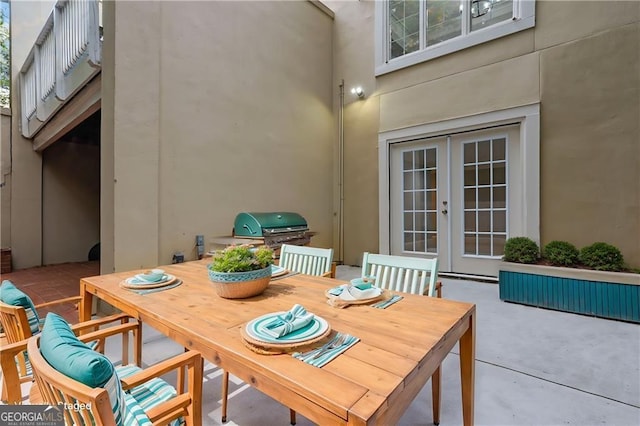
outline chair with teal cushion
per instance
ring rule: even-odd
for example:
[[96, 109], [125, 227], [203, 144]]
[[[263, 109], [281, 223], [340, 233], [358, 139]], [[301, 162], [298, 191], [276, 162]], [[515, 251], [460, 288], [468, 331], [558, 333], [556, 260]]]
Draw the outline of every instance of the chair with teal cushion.
[[[84, 342], [98, 338], [105, 338], [119, 333], [119, 329], [125, 330], [129, 325], [106, 328], [77, 337], [69, 325], [62, 317], [51, 313], [47, 317], [42, 332], [28, 340], [27, 349], [36, 381], [45, 402], [52, 405], [72, 401], [85, 405], [85, 410], [75, 410], [72, 404], [64, 407], [65, 424], [110, 424], [121, 425], [174, 424], [201, 425], [202, 374], [202, 358], [198, 352], [189, 351], [154, 365], [144, 370], [134, 366], [115, 367], [104, 355], [90, 349]], [[177, 384], [175, 388], [158, 377], [177, 370]]]
[[[375, 285], [388, 290], [414, 294], [441, 297], [441, 284], [437, 281], [438, 269], [438, 258], [431, 259], [369, 253], [365, 252], [363, 256], [362, 267], [362, 277], [375, 278]], [[441, 369], [439, 365], [432, 376], [432, 399], [433, 423], [439, 425], [441, 382], [440, 375]]]
[[[0, 286], [0, 319], [4, 332], [0, 339], [9, 344], [23, 342], [26, 350], [26, 339], [40, 332], [41, 319], [38, 313], [38, 309], [48, 309], [53, 306], [68, 303], [76, 303], [80, 301], [80, 296], [69, 297], [41, 304], [35, 306], [30, 297], [19, 289], [10, 280], [4, 280]], [[33, 380], [29, 360], [24, 351], [13, 353], [9, 351], [3, 351], [4, 356], [11, 358], [4, 360], [0, 359], [3, 366], [4, 379], [2, 383], [1, 401], [9, 403], [19, 403], [25, 398], [21, 392], [19, 385]], [[104, 325], [115, 323], [124, 324], [132, 318], [123, 314], [117, 314], [86, 322], [77, 329], [83, 331], [93, 331]], [[134, 335], [134, 350], [135, 362], [141, 363], [141, 333], [135, 331]], [[123, 336], [122, 347], [123, 359], [126, 363], [129, 354], [129, 339]], [[89, 343], [92, 349], [104, 351], [104, 340], [96, 340]], [[9, 367], [14, 361], [14, 368]], [[7, 377], [13, 377], [9, 381]]]

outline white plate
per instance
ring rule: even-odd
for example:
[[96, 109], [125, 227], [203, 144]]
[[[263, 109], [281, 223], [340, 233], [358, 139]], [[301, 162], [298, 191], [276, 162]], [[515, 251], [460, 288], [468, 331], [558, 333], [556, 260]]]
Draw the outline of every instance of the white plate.
[[125, 282], [130, 285], [142, 285], [140, 286], [149, 285], [157, 285], [170, 282], [174, 280], [175, 276], [168, 274], [164, 274], [163, 278], [158, 281], [149, 281], [138, 278], [138, 276], [131, 277], [126, 279]]
[[275, 277], [283, 275], [288, 273], [289, 271], [282, 267], [277, 265], [271, 265], [271, 273], [272, 277]]
[[317, 316], [306, 326], [277, 339], [261, 332], [260, 327], [269, 322], [279, 315], [284, 315], [288, 312], [275, 312], [264, 315], [253, 320], [248, 323], [245, 328], [246, 333], [252, 338], [256, 340], [268, 343], [278, 343], [287, 344], [303, 342], [320, 336], [328, 330], [329, 326], [328, 322], [322, 318]]

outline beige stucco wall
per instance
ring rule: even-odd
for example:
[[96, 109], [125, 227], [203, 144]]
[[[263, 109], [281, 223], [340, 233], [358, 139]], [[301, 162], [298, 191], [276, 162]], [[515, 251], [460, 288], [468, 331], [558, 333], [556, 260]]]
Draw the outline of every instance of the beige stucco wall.
[[[339, 121], [339, 86], [344, 80], [344, 255], [342, 259], [345, 264], [352, 265], [361, 264], [363, 251], [378, 252], [378, 202], [377, 181], [378, 177], [377, 158], [377, 139], [379, 115], [379, 101], [374, 74], [373, 15], [373, 2], [363, 2], [355, 1], [325, 1], [324, 3], [335, 12], [333, 85], [336, 94], [334, 103], [336, 126]], [[361, 100], [350, 92], [355, 86], [361, 86], [365, 92], [365, 98]], [[335, 163], [337, 167], [339, 154], [336, 150]], [[337, 195], [334, 202], [339, 206], [339, 199]], [[336, 168], [336, 182], [339, 173]]]
[[11, 113], [9, 109], [5, 108], [0, 108], [0, 247], [5, 248], [10, 248], [11, 244], [11, 183], [11, 152], [10, 148], [11, 128]]
[[[378, 77], [375, 81], [375, 91], [360, 108], [348, 105], [345, 115], [345, 131], [357, 137], [345, 162], [355, 168], [345, 176], [346, 199], [358, 202], [346, 204], [346, 218], [364, 218], [373, 232], [346, 234], [345, 263], [353, 263], [361, 252], [375, 247], [378, 201], [376, 195], [367, 188], [377, 188], [377, 173], [362, 169], [365, 162], [376, 158], [377, 131], [385, 131], [539, 102], [541, 106], [541, 235], [543, 244], [553, 239], [568, 240], [579, 246], [602, 240], [618, 246], [631, 265], [640, 266], [640, 186], [639, 77], [639, 44], [638, 21], [640, 2], [565, 2], [537, 1], [536, 6], [536, 27], [484, 44]], [[344, 42], [335, 44], [336, 76], [348, 75], [352, 81], [370, 82], [373, 74], [373, 2], [326, 2], [336, 13], [336, 39]], [[363, 52], [371, 52], [362, 67]], [[358, 184], [349, 189], [349, 180]]]
[[100, 217], [100, 147], [96, 144], [76, 143], [63, 139], [46, 149], [43, 154], [43, 264], [52, 264], [68, 262], [87, 261], [90, 248], [99, 241]]
[[[207, 243], [213, 236], [230, 234], [235, 215], [241, 211], [295, 211], [301, 213], [318, 234], [312, 244], [327, 247], [333, 246], [333, 152], [335, 141], [332, 99], [332, 18], [309, 2], [109, 2], [104, 4], [105, 36], [103, 56], [103, 113], [102, 144], [103, 188], [114, 185], [113, 195], [103, 190], [101, 211], [102, 235], [113, 233], [113, 242], [102, 241], [102, 270], [106, 272], [169, 263], [174, 252], [182, 251], [188, 260], [195, 258], [195, 234], [203, 234]], [[111, 169], [109, 154], [114, 158]]]
[[33, 151], [31, 141], [23, 138], [19, 132], [20, 108], [18, 78], [19, 72], [54, 5], [54, 1], [13, 1], [11, 5], [11, 49], [12, 61], [11, 66], [12, 78], [12, 140], [11, 211], [11, 240], [13, 267], [18, 269], [41, 264], [42, 259], [41, 240], [41, 163], [41, 155]]

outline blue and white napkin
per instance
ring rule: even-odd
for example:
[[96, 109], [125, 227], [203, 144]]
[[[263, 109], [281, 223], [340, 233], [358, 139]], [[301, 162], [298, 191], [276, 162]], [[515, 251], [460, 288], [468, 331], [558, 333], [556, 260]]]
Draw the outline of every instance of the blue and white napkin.
[[271, 321], [265, 324], [260, 327], [260, 332], [264, 333], [276, 339], [284, 336], [292, 332], [302, 328], [309, 324], [314, 319], [314, 315], [312, 313], [308, 313], [304, 307], [296, 303], [289, 311], [284, 314], [279, 315]]

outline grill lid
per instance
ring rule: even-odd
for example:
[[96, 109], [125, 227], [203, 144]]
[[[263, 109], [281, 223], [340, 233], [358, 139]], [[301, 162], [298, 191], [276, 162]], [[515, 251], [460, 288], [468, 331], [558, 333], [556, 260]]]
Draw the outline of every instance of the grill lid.
[[308, 230], [308, 226], [306, 221], [301, 215], [291, 212], [252, 212], [250, 213], [244, 212], [238, 214], [235, 219], [234, 226], [234, 235], [244, 237], [261, 237], [271, 234]]

